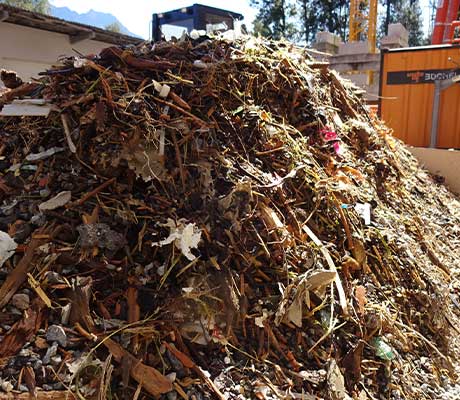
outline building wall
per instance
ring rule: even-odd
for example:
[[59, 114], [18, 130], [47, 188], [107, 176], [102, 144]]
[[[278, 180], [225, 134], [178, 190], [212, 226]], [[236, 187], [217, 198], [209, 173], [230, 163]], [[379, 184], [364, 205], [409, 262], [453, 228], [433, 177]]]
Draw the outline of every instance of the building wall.
[[92, 40], [84, 40], [74, 44], [70, 44], [68, 35], [36, 29], [4, 22], [0, 22], [0, 68], [16, 71], [23, 80], [28, 80], [33, 77], [37, 77], [38, 73], [56, 64], [59, 57], [65, 55], [76, 55], [74, 49], [85, 55], [98, 53], [102, 49], [110, 46], [110, 44]]
[[[340, 73], [345, 78], [349, 79], [356, 85], [366, 91], [365, 98], [368, 103], [377, 103], [379, 96], [380, 62], [380, 54], [359, 53], [357, 54], [339, 54], [331, 56], [330, 61], [330, 67]], [[349, 44], [347, 44], [341, 47], [345, 47]]]
[[[329, 53], [315, 56], [316, 58], [326, 60], [330, 63], [330, 67], [338, 72], [344, 77], [350, 80], [356, 85], [365, 91], [365, 100], [370, 104], [377, 105], [379, 97], [380, 65], [381, 58], [379, 50], [375, 53], [371, 52], [371, 45], [366, 41], [350, 42], [342, 43], [339, 37], [329, 32], [318, 32], [313, 47], [319, 51]], [[380, 42], [380, 49], [407, 47], [409, 34], [402, 24], [396, 23], [388, 26], [388, 35], [382, 38]]]
[[448, 187], [454, 192], [460, 195], [460, 176], [458, 172], [460, 169], [460, 151], [441, 149], [424, 148], [414, 147], [408, 147], [409, 151], [419, 160], [421, 164], [433, 174], [439, 175], [443, 176]]

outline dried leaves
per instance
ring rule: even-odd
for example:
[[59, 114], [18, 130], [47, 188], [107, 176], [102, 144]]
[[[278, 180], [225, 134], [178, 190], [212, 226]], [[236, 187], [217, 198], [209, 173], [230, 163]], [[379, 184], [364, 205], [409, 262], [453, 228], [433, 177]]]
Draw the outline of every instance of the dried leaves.
[[[404, 373], [422, 357], [432, 356], [438, 372], [448, 369], [448, 329], [458, 318], [449, 304], [457, 289], [447, 283], [439, 265], [455, 280], [458, 256], [459, 202], [443, 188], [436, 185], [379, 121], [372, 120], [352, 87], [296, 46], [250, 38], [234, 42], [202, 38], [171, 43], [162, 42], [128, 49], [108, 48], [98, 57], [64, 59], [64, 65], [48, 72], [39, 84], [19, 84], [0, 99], [0, 104], [27, 95], [53, 104], [50, 116], [1, 119], [0, 152], [8, 156], [0, 160], [0, 225], [1, 273], [0, 299], [2, 324], [8, 323], [0, 348], [14, 380], [21, 373], [30, 392], [40, 398], [42, 388], [53, 389], [61, 380], [80, 396], [104, 398], [158, 397], [172, 391], [183, 398], [314, 398], [347, 399], [368, 393], [379, 396], [383, 387], [398, 387], [405, 399], [417, 396], [426, 376]], [[36, 354], [56, 369], [23, 367], [20, 354]], [[40, 297], [40, 308], [29, 307], [30, 294]], [[53, 232], [37, 228], [53, 224]], [[39, 328], [47, 329], [46, 340]]]

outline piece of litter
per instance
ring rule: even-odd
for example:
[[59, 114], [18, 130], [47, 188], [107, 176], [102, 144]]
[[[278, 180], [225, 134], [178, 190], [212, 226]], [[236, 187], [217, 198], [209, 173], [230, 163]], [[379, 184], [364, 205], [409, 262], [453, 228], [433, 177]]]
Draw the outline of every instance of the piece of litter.
[[59, 152], [61, 152], [65, 150], [63, 147], [59, 147], [55, 146], [39, 153], [32, 153], [26, 156], [26, 160], [31, 162], [35, 161], [39, 161], [47, 158]]
[[195, 260], [196, 256], [191, 253], [191, 249], [197, 248], [201, 238], [201, 232], [194, 223], [185, 224], [186, 220], [181, 219], [176, 222], [168, 217], [168, 223], [161, 225], [170, 228], [170, 235], [165, 239], [158, 242], [152, 243], [152, 246], [159, 246], [161, 247], [168, 244], [174, 243], [176, 247], [182, 252], [185, 257], [191, 261]]
[[163, 85], [160, 92], [159, 91], [159, 96], [163, 98], [169, 97], [168, 96], [171, 89], [168, 85]]
[[55, 196], [47, 201], [41, 203], [38, 207], [41, 212], [56, 209], [65, 205], [71, 200], [71, 192], [69, 191], [64, 191], [59, 193]]
[[371, 222], [371, 207], [369, 203], [358, 203], [354, 206], [355, 210], [364, 220], [365, 225], [369, 225]]

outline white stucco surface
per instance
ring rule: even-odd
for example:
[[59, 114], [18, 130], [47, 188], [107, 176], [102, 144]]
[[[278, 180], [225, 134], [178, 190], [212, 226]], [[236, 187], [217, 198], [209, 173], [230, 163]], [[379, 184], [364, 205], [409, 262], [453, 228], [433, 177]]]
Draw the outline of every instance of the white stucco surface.
[[4, 22], [0, 22], [0, 68], [16, 71], [23, 80], [28, 80], [33, 77], [37, 77], [38, 73], [56, 64], [59, 57], [65, 55], [77, 55], [74, 49], [83, 54], [97, 54], [101, 49], [111, 46], [110, 44], [93, 40], [85, 40], [71, 45], [68, 35], [13, 24]]

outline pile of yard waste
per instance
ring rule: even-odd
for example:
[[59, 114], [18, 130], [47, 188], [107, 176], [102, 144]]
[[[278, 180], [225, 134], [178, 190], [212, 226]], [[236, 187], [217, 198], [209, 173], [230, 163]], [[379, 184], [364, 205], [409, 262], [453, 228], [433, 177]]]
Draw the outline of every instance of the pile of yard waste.
[[112, 399], [439, 399], [456, 383], [458, 371], [460, 299], [460, 201], [434, 177], [430, 176], [381, 122], [367, 112], [357, 90], [305, 50], [283, 42], [273, 42], [249, 37], [232, 41], [203, 37], [124, 49], [110, 46], [97, 56], [67, 58], [36, 81], [24, 83], [12, 72], [2, 71], [7, 90], [0, 99], [0, 329], [0, 399]]

